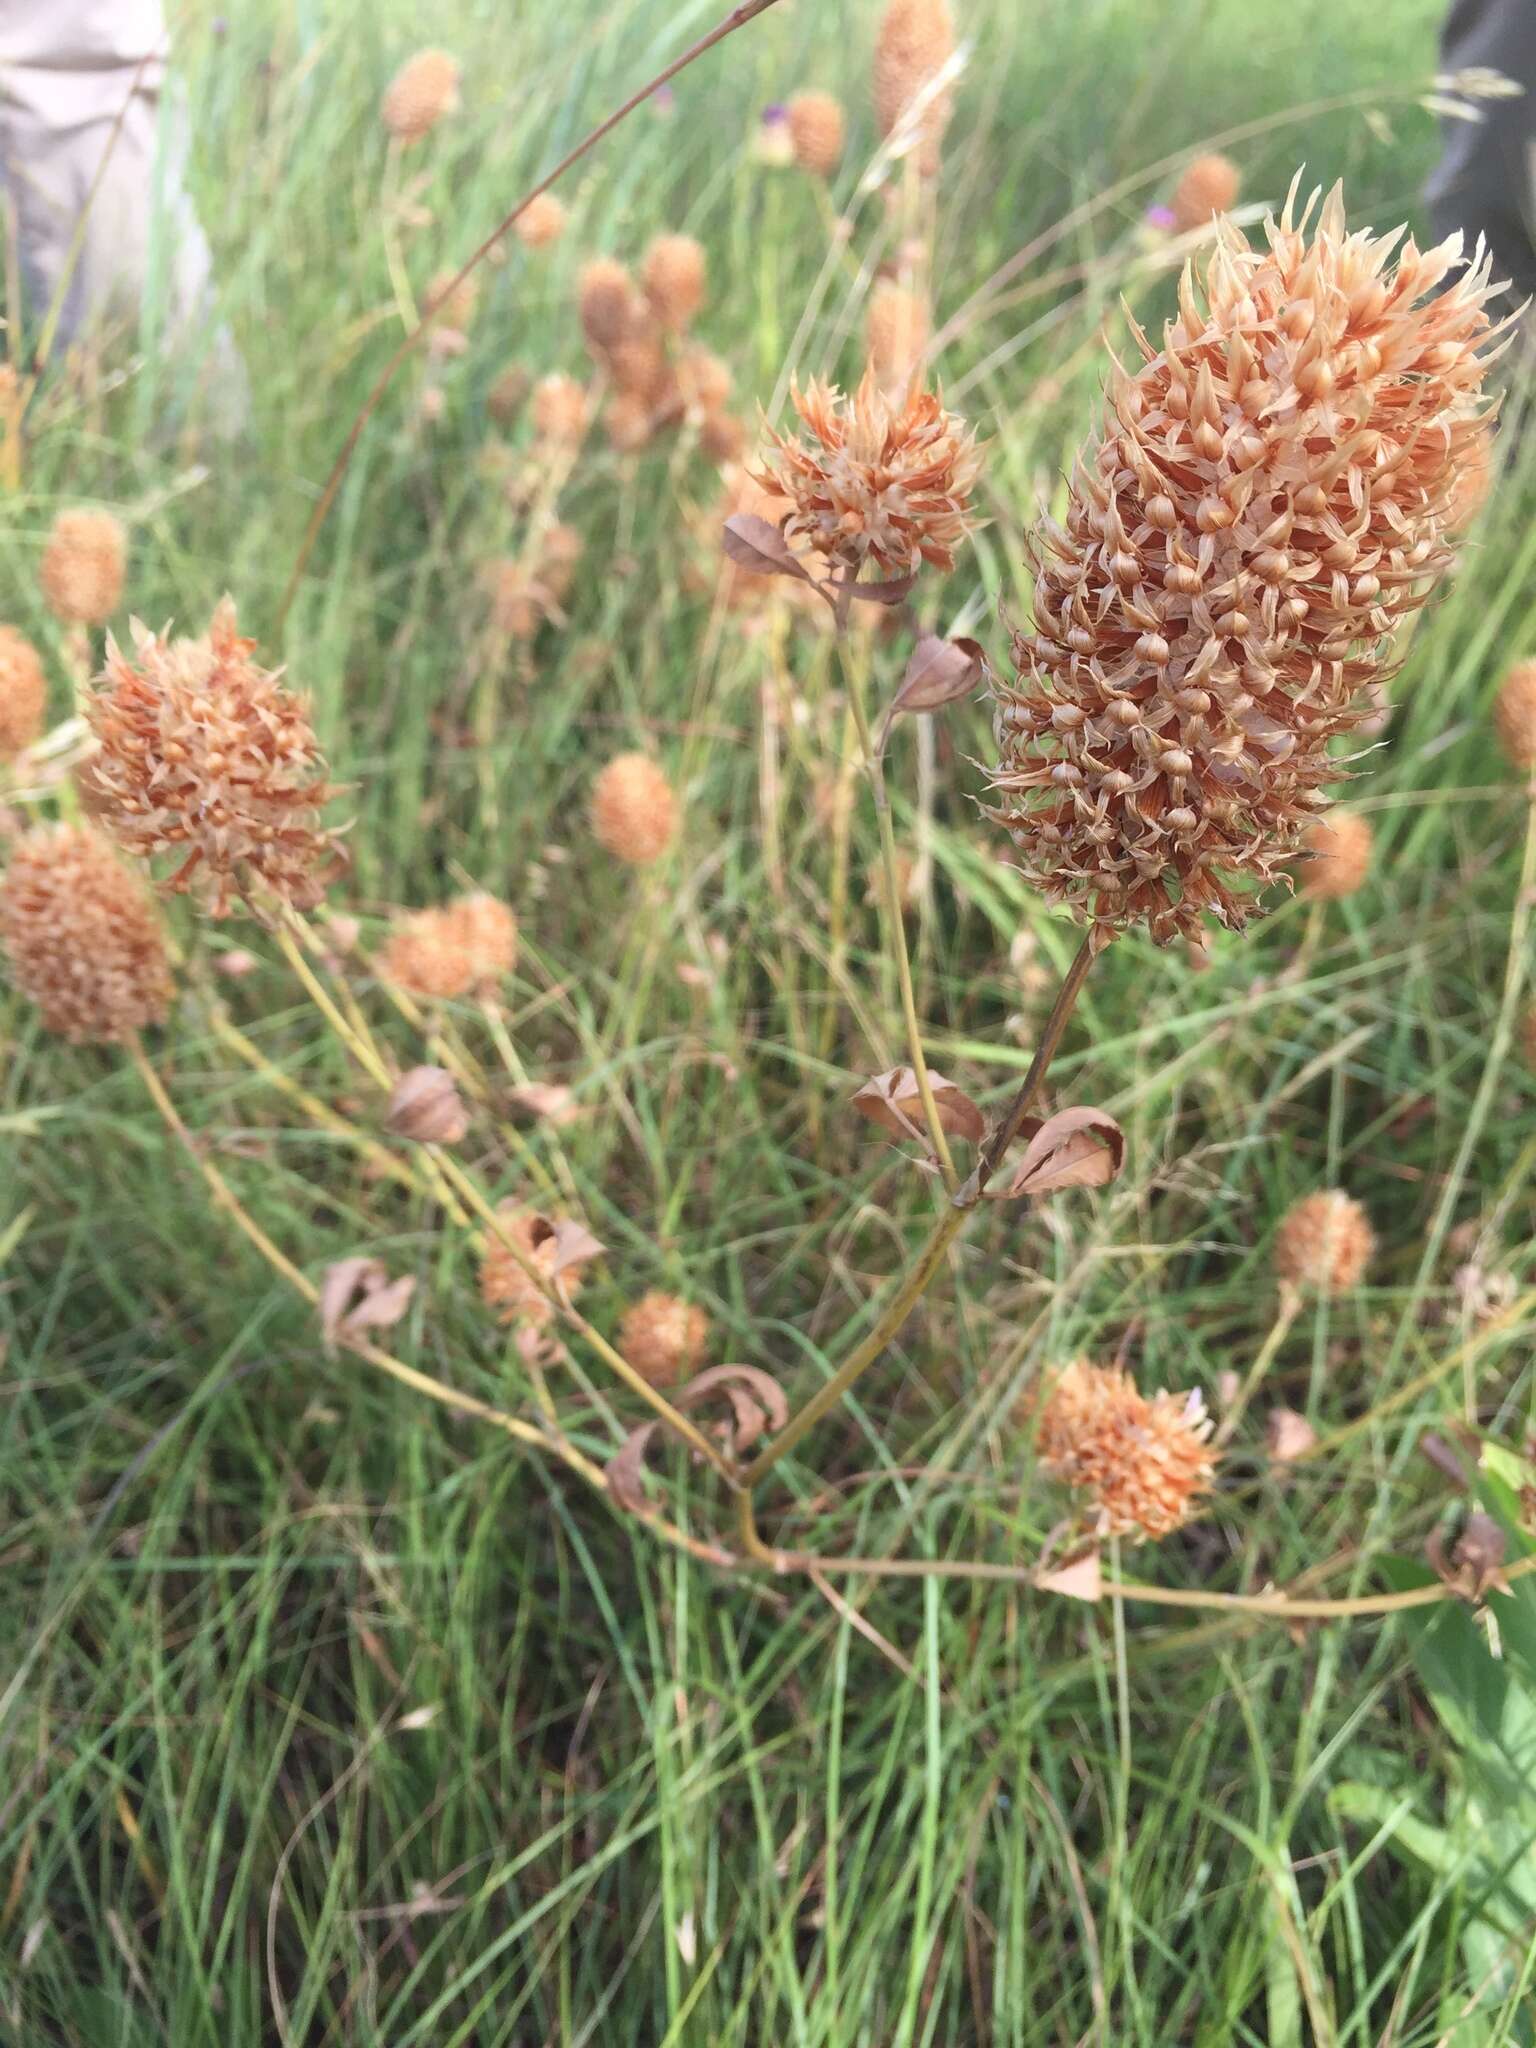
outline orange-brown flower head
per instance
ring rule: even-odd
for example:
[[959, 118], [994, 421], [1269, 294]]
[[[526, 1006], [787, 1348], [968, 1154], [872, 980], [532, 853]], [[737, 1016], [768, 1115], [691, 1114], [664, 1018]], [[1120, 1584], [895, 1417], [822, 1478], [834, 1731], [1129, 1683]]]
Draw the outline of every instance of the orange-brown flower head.
[[520, 1324], [536, 1329], [547, 1327], [556, 1312], [553, 1305], [504, 1240], [508, 1238], [543, 1277], [569, 1302], [579, 1293], [584, 1282], [585, 1259], [562, 1259], [561, 1219], [544, 1217], [508, 1199], [497, 1205], [499, 1232], [487, 1232], [481, 1270], [481, 1295], [485, 1305], [498, 1311], [498, 1320], [507, 1325]]
[[1478, 434], [1467, 446], [1452, 486], [1448, 525], [1453, 532], [1459, 533], [1471, 525], [1482, 511], [1491, 493], [1496, 471], [1493, 427], [1491, 421], [1480, 420]]
[[535, 387], [532, 396], [531, 412], [535, 431], [540, 440], [556, 446], [574, 446], [580, 443], [586, 433], [589, 406], [586, 388], [577, 379], [557, 371], [541, 379]]
[[33, 829], [13, 842], [0, 890], [0, 932], [15, 986], [40, 1008], [46, 1028], [73, 1042], [116, 1042], [164, 1019], [174, 991], [165, 945], [152, 900], [138, 876], [127, 868], [104, 838], [89, 828], [54, 823]]
[[1527, 660], [1513, 665], [1506, 677], [1494, 705], [1494, 726], [1498, 741], [1507, 759], [1518, 772], [1536, 775], [1536, 660]]
[[660, 766], [644, 753], [628, 752], [612, 758], [595, 778], [591, 795], [590, 814], [594, 836], [607, 852], [630, 865], [643, 866], [658, 860], [675, 839], [679, 820], [678, 800]]
[[835, 172], [842, 157], [845, 139], [845, 118], [841, 103], [829, 92], [809, 88], [793, 96], [788, 103], [786, 111], [795, 160], [801, 168], [814, 177], [828, 178]]
[[566, 205], [552, 191], [535, 195], [515, 221], [515, 233], [527, 248], [536, 249], [547, 247], [559, 239], [566, 227], [568, 216]]
[[41, 734], [46, 706], [47, 684], [41, 659], [31, 642], [15, 628], [0, 624], [0, 759], [11, 759], [32, 745]]
[[676, 369], [681, 394], [686, 404], [708, 413], [722, 408], [730, 398], [733, 382], [731, 369], [717, 354], [701, 344], [691, 342], [681, 350]]
[[866, 315], [866, 345], [869, 366], [883, 391], [894, 400], [903, 396], [915, 377], [928, 339], [927, 309], [919, 296], [891, 278], [878, 280], [871, 294]]
[[122, 524], [110, 513], [78, 508], [59, 513], [53, 522], [40, 564], [40, 582], [45, 601], [58, 618], [68, 624], [103, 625], [116, 610], [121, 599], [125, 577], [127, 542]]
[[239, 637], [234, 602], [226, 596], [215, 609], [207, 636], [169, 640], [134, 622], [131, 658], [109, 640], [106, 669], [84, 708], [98, 747], [82, 776], [94, 813], [126, 850], [147, 861], [171, 853], [180, 864], [165, 886], [177, 892], [196, 885], [216, 917], [228, 914], [232, 892], [247, 898], [258, 889], [301, 910], [318, 904], [339, 860], [334, 833], [323, 828], [319, 815], [332, 794], [306, 704], [282, 680], [250, 659], [256, 643]]
[[577, 299], [579, 320], [589, 352], [598, 359], [630, 337], [643, 316], [640, 299], [626, 266], [611, 258], [596, 258], [584, 265], [578, 276]]
[[1281, 1220], [1274, 1244], [1274, 1266], [1281, 1282], [1294, 1288], [1324, 1295], [1340, 1295], [1357, 1287], [1375, 1250], [1375, 1236], [1364, 1208], [1338, 1189], [1315, 1193], [1296, 1202]]
[[490, 996], [515, 967], [518, 933], [513, 911], [488, 893], [479, 892], [459, 898], [449, 905], [408, 914], [395, 922], [375, 963], [380, 978], [410, 994], [432, 1000], [455, 1000], [469, 995]]
[[540, 540], [538, 556], [538, 580], [543, 590], [557, 603], [561, 603], [568, 594], [584, 549], [584, 541], [578, 530], [563, 522], [556, 522], [549, 527]]
[[724, 411], [706, 413], [699, 427], [699, 445], [712, 461], [723, 466], [740, 460], [746, 449], [747, 433], [745, 425], [737, 415]]
[[709, 1320], [702, 1308], [662, 1291], [650, 1291], [630, 1306], [621, 1320], [618, 1349], [651, 1386], [664, 1389], [692, 1376], [702, 1361], [709, 1334]]
[[970, 496], [981, 466], [972, 430], [944, 409], [938, 397], [913, 387], [894, 401], [883, 393], [869, 369], [852, 398], [817, 380], [804, 392], [793, 386], [791, 396], [809, 439], [787, 438], [772, 430], [761, 483], [791, 499], [794, 508], [782, 529], [790, 543], [799, 540], [853, 574], [870, 562], [889, 575], [909, 574], [925, 561], [946, 571], [953, 566], [954, 551], [977, 525]]
[[644, 399], [632, 393], [617, 390], [609, 400], [604, 417], [609, 443], [616, 452], [624, 454], [637, 452], [650, 441], [655, 430], [655, 421], [651, 407]]
[[513, 424], [529, 398], [532, 381], [527, 370], [521, 364], [513, 364], [498, 374], [491, 384], [486, 397], [487, 410], [495, 424], [505, 427]]
[[1336, 901], [1356, 893], [1366, 883], [1371, 869], [1374, 834], [1367, 820], [1357, 813], [1335, 809], [1308, 826], [1304, 836], [1305, 857], [1298, 874], [1306, 896], [1315, 901]]
[[1206, 911], [1236, 929], [1259, 907], [1255, 893], [1298, 848], [1326, 784], [1342, 772], [1328, 744], [1372, 715], [1371, 685], [1388, 674], [1391, 636], [1449, 562], [1448, 509], [1461, 454], [1480, 430], [1477, 408], [1490, 336], [1486, 263], [1456, 275], [1459, 239], [1425, 255], [1409, 240], [1389, 266], [1396, 238], [1347, 233], [1337, 189], [1309, 234], [1290, 206], [1258, 250], [1226, 223], [1207, 262], [1202, 298], [1188, 269], [1160, 351], [1136, 333], [1144, 363], [1132, 376], [1115, 367], [1103, 425], [1078, 458], [1063, 528], [1045, 520], [1033, 541], [1035, 631], [1014, 637], [1018, 679], [998, 690], [998, 821], [1009, 829], [1023, 872], [1105, 936], [1141, 924], [1162, 943], [1194, 933]]
[[662, 233], [652, 239], [645, 252], [640, 275], [651, 311], [664, 328], [677, 335], [686, 330], [704, 303], [707, 281], [706, 254], [697, 239], [681, 233]]
[[1078, 1361], [1056, 1375], [1039, 1409], [1036, 1448], [1042, 1467], [1069, 1485], [1086, 1490], [1094, 1502], [1096, 1530], [1104, 1536], [1154, 1540], [1173, 1532], [1199, 1511], [1200, 1498], [1212, 1488], [1216, 1460], [1207, 1439], [1211, 1426], [1199, 1393], [1141, 1395], [1124, 1371]]
[[1182, 234], [1208, 225], [1214, 216], [1228, 212], [1237, 201], [1241, 180], [1237, 167], [1224, 155], [1212, 153], [1198, 157], [1186, 166], [1173, 191], [1171, 205], [1175, 229]]
[[665, 398], [674, 373], [661, 332], [647, 323], [639, 327], [607, 353], [606, 366], [616, 392], [641, 400], [649, 409], [659, 406]]
[[948, 0], [890, 0], [878, 31], [874, 60], [873, 84], [876, 115], [881, 134], [888, 137], [910, 116], [917, 126], [917, 165], [924, 176], [937, 175], [942, 141], [952, 110], [950, 88], [933, 86], [953, 54], [956, 39]]
[[403, 144], [419, 142], [445, 117], [455, 112], [459, 105], [460, 64], [448, 53], [431, 47], [417, 52], [404, 62], [385, 91], [381, 105], [381, 117], [388, 132]]
[[544, 616], [540, 590], [528, 567], [519, 556], [495, 558], [485, 565], [481, 574], [492, 630], [512, 641], [529, 641], [535, 637]]

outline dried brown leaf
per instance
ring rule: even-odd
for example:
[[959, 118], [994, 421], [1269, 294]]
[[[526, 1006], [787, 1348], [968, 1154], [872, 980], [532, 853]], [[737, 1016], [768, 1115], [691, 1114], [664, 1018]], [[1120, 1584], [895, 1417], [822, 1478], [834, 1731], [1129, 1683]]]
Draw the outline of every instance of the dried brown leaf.
[[1088, 1602], [1098, 1602], [1102, 1597], [1102, 1576], [1100, 1551], [1096, 1545], [1078, 1557], [1061, 1566], [1035, 1572], [1033, 1583], [1036, 1589]]
[[917, 579], [915, 572], [885, 580], [853, 581], [849, 579], [833, 579], [833, 587], [849, 593], [854, 599], [890, 607], [901, 603], [913, 588]]
[[[900, 1066], [868, 1079], [849, 1100], [863, 1117], [900, 1137], [926, 1141], [922, 1102], [914, 1069]], [[943, 1131], [976, 1143], [985, 1131], [985, 1119], [975, 1102], [957, 1085], [930, 1068], [928, 1080]]]
[[751, 573], [763, 575], [785, 575], [808, 581], [813, 580], [787, 544], [780, 529], [771, 522], [757, 514], [737, 513], [724, 522], [723, 550], [734, 563]]
[[1123, 1130], [1110, 1115], [1087, 1105], [1064, 1109], [1034, 1126], [1025, 1153], [1004, 1193], [1004, 1199], [1026, 1195], [1034, 1197], [1070, 1188], [1105, 1186], [1117, 1176], [1124, 1162], [1125, 1140]]
[[512, 1108], [558, 1128], [566, 1126], [578, 1120], [582, 1113], [570, 1088], [561, 1084], [551, 1084], [532, 1082], [511, 1090], [507, 1099]]
[[975, 639], [948, 640], [928, 633], [919, 639], [908, 662], [903, 679], [891, 706], [894, 714], [913, 714], [935, 711], [970, 694], [980, 680], [984, 670], [984, 652]]
[[406, 1312], [416, 1282], [410, 1275], [391, 1282], [383, 1262], [365, 1255], [355, 1255], [328, 1266], [321, 1286], [319, 1306], [323, 1342], [328, 1352], [367, 1329], [388, 1328], [399, 1322]]
[[549, 1233], [554, 1239], [554, 1253], [550, 1269], [553, 1278], [571, 1266], [581, 1264], [603, 1255], [605, 1248], [585, 1226], [570, 1219], [561, 1218], [550, 1227]]
[[649, 1506], [644, 1484], [644, 1460], [650, 1441], [658, 1426], [656, 1422], [646, 1422], [629, 1431], [619, 1451], [605, 1465], [605, 1480], [610, 1496], [625, 1511], [644, 1516]]
[[702, 1371], [673, 1395], [678, 1406], [690, 1410], [715, 1391], [724, 1391], [737, 1420], [730, 1447], [741, 1454], [770, 1429], [777, 1434], [789, 1422], [789, 1405], [778, 1383], [761, 1369], [739, 1364], [727, 1364]]

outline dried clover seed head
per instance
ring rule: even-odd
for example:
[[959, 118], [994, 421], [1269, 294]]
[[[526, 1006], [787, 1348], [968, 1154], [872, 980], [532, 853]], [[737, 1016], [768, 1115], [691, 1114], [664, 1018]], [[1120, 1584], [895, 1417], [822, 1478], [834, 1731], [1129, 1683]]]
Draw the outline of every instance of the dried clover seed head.
[[1230, 159], [1218, 153], [1199, 156], [1185, 168], [1174, 189], [1170, 208], [1176, 230], [1183, 233], [1208, 225], [1214, 216], [1227, 213], [1236, 202], [1240, 188], [1240, 174]]
[[1180, 1396], [1165, 1392], [1143, 1397], [1123, 1370], [1078, 1361], [1056, 1375], [1039, 1410], [1036, 1445], [1043, 1468], [1071, 1486], [1086, 1490], [1093, 1499], [1099, 1534], [1153, 1540], [1171, 1533], [1198, 1512], [1200, 1500], [1214, 1482], [1215, 1458], [1207, 1439], [1212, 1425], [1198, 1392]]
[[1364, 885], [1370, 874], [1374, 835], [1367, 820], [1356, 813], [1335, 809], [1308, 827], [1303, 838], [1306, 856], [1299, 869], [1299, 879], [1306, 895], [1316, 901], [1334, 901], [1352, 895]]
[[771, 429], [760, 484], [792, 501], [783, 532], [792, 545], [797, 539], [854, 574], [871, 562], [890, 575], [908, 574], [925, 561], [946, 571], [953, 566], [955, 550], [977, 525], [971, 495], [981, 466], [973, 431], [929, 393], [911, 386], [894, 398], [882, 391], [871, 367], [851, 398], [816, 379], [805, 392], [793, 386], [791, 398], [807, 432], [805, 438], [788, 438]]
[[164, 1019], [174, 991], [163, 934], [149, 892], [96, 831], [66, 823], [34, 828], [14, 842], [0, 887], [0, 933], [16, 987], [40, 1008], [46, 1028], [74, 1042], [115, 1042]]
[[46, 603], [58, 618], [68, 624], [101, 625], [112, 616], [121, 600], [125, 578], [127, 543], [124, 527], [112, 514], [102, 511], [79, 509], [60, 512], [53, 522], [40, 564], [40, 583]]
[[41, 659], [31, 642], [15, 628], [0, 624], [0, 759], [11, 759], [32, 745], [41, 734], [46, 706], [47, 684]]
[[1479, 405], [1491, 336], [1487, 261], [1459, 270], [1459, 237], [1425, 254], [1397, 237], [1348, 232], [1337, 188], [1312, 226], [1289, 205], [1259, 249], [1224, 222], [1199, 289], [1189, 268], [1160, 350], [1136, 331], [1143, 364], [1131, 375], [1116, 365], [1103, 424], [1077, 460], [1064, 527], [1045, 520], [1034, 541], [1034, 631], [1015, 635], [1016, 681], [998, 689], [995, 818], [1010, 831], [1021, 867], [1047, 895], [1070, 904], [1099, 937], [1139, 924], [1160, 942], [1193, 935], [1205, 912], [1238, 929], [1258, 908], [1255, 893], [1296, 850], [1341, 766], [1329, 746], [1372, 715], [1371, 686], [1388, 674], [1391, 637], [1447, 565], [1456, 473], [1484, 430]]
[[1338, 1189], [1315, 1193], [1297, 1202], [1283, 1217], [1275, 1238], [1274, 1261], [1278, 1278], [1287, 1285], [1319, 1294], [1340, 1295], [1357, 1287], [1375, 1250], [1375, 1236], [1364, 1207]]
[[644, 753], [630, 752], [611, 759], [597, 776], [592, 789], [590, 810], [593, 833], [604, 850], [630, 865], [647, 865], [658, 859], [672, 843], [678, 827], [679, 809], [676, 795], [659, 765]]
[[709, 1320], [703, 1309], [665, 1292], [650, 1291], [630, 1306], [621, 1320], [618, 1349], [652, 1387], [665, 1388], [691, 1376], [702, 1361], [709, 1334]]
[[811, 88], [793, 96], [787, 104], [786, 113], [795, 160], [803, 170], [815, 177], [828, 178], [836, 170], [843, 152], [845, 135], [845, 119], [842, 105], [831, 93]]
[[[890, 0], [878, 30], [874, 60], [873, 83], [876, 113], [881, 135], [889, 137], [954, 54], [955, 36], [948, 0]], [[924, 104], [920, 119], [917, 161], [921, 173], [928, 178], [937, 174], [943, 137], [952, 111], [948, 88], [934, 92]]]
[[472, 994], [489, 995], [516, 965], [518, 929], [512, 910], [491, 895], [482, 892], [461, 897], [447, 906], [410, 913], [396, 921], [375, 963], [381, 978], [411, 994], [429, 999], [452, 1000]]
[[126, 850], [147, 861], [168, 853], [181, 863], [165, 885], [175, 892], [196, 886], [216, 917], [228, 914], [232, 893], [247, 899], [261, 891], [300, 910], [316, 906], [340, 862], [335, 835], [320, 824], [320, 812], [333, 794], [306, 705], [280, 679], [251, 660], [256, 643], [238, 636], [234, 603], [226, 596], [216, 608], [206, 637], [167, 639], [133, 622], [131, 657], [109, 640], [105, 672], [87, 701], [84, 712], [98, 745], [80, 778], [91, 811]]
[[453, 56], [437, 48], [419, 50], [404, 62], [387, 87], [381, 105], [381, 117], [388, 132], [405, 145], [423, 139], [442, 119], [458, 109], [460, 68]]
[[1504, 754], [1515, 769], [1529, 774], [1536, 773], [1536, 661], [1522, 661], [1510, 669], [1493, 707], [1495, 732]]

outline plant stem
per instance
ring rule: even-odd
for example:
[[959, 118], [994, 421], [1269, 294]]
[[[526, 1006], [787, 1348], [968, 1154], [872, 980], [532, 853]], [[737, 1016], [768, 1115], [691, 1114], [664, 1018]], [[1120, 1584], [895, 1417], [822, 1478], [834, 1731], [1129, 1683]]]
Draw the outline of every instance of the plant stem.
[[986, 1138], [973, 1171], [940, 1216], [912, 1266], [869, 1332], [825, 1385], [742, 1472], [742, 1484], [752, 1487], [834, 1407], [892, 1340], [937, 1273], [952, 1242], [964, 1228], [1034, 1102], [1075, 1007], [1076, 1001], [1096, 954], [1092, 935], [1085, 937], [1061, 985], [1027, 1073], [1010, 1106]]
[[1275, 1319], [1234, 1399], [1211, 1440], [1212, 1448], [1219, 1448], [1230, 1440], [1290, 1329], [1300, 1306], [1300, 1296], [1295, 1289], [1283, 1287]]
[[953, 1196], [959, 1181], [932, 1089], [923, 1049], [904, 921], [896, 844], [882, 759], [874, 743], [863, 695], [862, 678], [856, 671], [849, 646], [846, 621], [852, 592], [846, 588], [839, 594], [836, 618], [837, 643], [849, 704], [864, 756], [877, 816], [888, 941], [895, 958], [908, 1055], [915, 1077], [931, 1147], [939, 1164], [946, 1191]]
[[646, 100], [709, 50], [775, 4], [775, 0], [740, 0], [725, 20], [693, 44], [588, 133], [544, 178], [536, 183], [479, 246], [425, 309], [417, 326], [403, 338], [387, 362], [352, 423], [308, 523], [274, 621], [274, 638], [280, 637], [315, 544], [333, 504], [364, 429], [402, 364], [419, 347], [443, 306], [510, 231], [528, 207]]

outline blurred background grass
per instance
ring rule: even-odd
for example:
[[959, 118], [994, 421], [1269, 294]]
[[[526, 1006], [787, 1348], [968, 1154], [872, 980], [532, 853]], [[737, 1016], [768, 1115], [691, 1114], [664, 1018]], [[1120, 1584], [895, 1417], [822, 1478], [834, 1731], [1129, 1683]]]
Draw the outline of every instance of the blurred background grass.
[[[1492, 1941], [1465, 1742], [1432, 1714], [1404, 1624], [1307, 1630], [1111, 1615], [987, 1586], [740, 1584], [675, 1555], [484, 1433], [322, 1354], [308, 1319], [218, 1223], [118, 1060], [51, 1044], [7, 997], [0, 1461], [0, 2025], [19, 2043], [521, 2048], [534, 2043], [1491, 2043], [1529, 2040], [1529, 1908], [1516, 1902]], [[595, 438], [560, 501], [587, 544], [567, 623], [487, 674], [478, 574], [518, 538], [485, 394], [507, 364], [582, 372], [573, 276], [592, 252], [635, 258], [658, 227], [699, 235], [711, 264], [701, 336], [730, 361], [746, 412], [793, 368], [853, 373], [882, 203], [855, 190], [876, 139], [867, 95], [875, 0], [782, 0], [578, 168], [564, 241], [485, 272], [481, 307], [430, 425], [408, 369], [367, 432], [282, 640], [356, 814], [350, 907], [368, 918], [478, 882], [516, 905], [526, 941], [511, 1030], [529, 1071], [575, 1089], [583, 1121], [529, 1135], [540, 1166], [569, 1172], [610, 1258], [583, 1300], [602, 1328], [646, 1284], [678, 1286], [710, 1307], [720, 1355], [774, 1368], [802, 1397], [920, 1227], [927, 1194], [842, 1107], [858, 1077], [898, 1057], [893, 977], [859, 881], [849, 966], [857, 1009], [826, 989], [824, 782], [841, 726], [814, 637], [711, 622], [708, 556], [719, 477], [685, 437], [621, 460]], [[1274, 1313], [1267, 1244], [1290, 1200], [1337, 1183], [1367, 1203], [1383, 1242], [1367, 1291], [1297, 1323], [1267, 1387], [1340, 1442], [1286, 1486], [1245, 1450], [1211, 1516], [1135, 1568], [1185, 1585], [1362, 1584], [1377, 1552], [1417, 1550], [1447, 1498], [1416, 1439], [1469, 1422], [1518, 1447], [1531, 1406], [1529, 1318], [1478, 1323], [1460, 1268], [1522, 1304], [1530, 1289], [1536, 1098], [1502, 1027], [1525, 811], [1487, 734], [1486, 705], [1507, 661], [1530, 651], [1531, 497], [1517, 465], [1413, 644], [1389, 734], [1352, 793], [1378, 833], [1368, 888], [1325, 913], [1291, 904], [1196, 976], [1182, 954], [1118, 945], [1096, 976], [1053, 1086], [1124, 1121], [1133, 1168], [1121, 1183], [982, 1230], [888, 1364], [785, 1471], [769, 1524], [831, 1550], [1030, 1557], [1060, 1508], [1028, 1478], [1009, 1408], [1040, 1364], [1132, 1343], [1143, 1383], [1215, 1389], [1251, 1361]], [[34, 569], [54, 509], [99, 498], [132, 523], [131, 609], [194, 629], [226, 587], [263, 639], [343, 429], [399, 332], [378, 97], [400, 58], [430, 39], [464, 62], [463, 111], [400, 168], [394, 227], [412, 288], [464, 258], [539, 170], [712, 20], [713, 5], [253, 5], [193, 9], [178, 32], [200, 206], [253, 392], [250, 434], [223, 446], [183, 428], [189, 368], [159, 348], [153, 297], [135, 358], [48, 391], [0, 531], [9, 618], [63, 660]], [[996, 608], [1026, 609], [1021, 533], [1089, 421], [1122, 291], [1149, 317], [1171, 299], [1138, 224], [1187, 151], [1226, 135], [1249, 202], [1278, 204], [1300, 163], [1379, 228], [1419, 217], [1438, 6], [957, 0], [970, 55], [945, 158], [934, 296], [945, 320], [1015, 251], [1075, 217], [939, 364], [948, 394], [988, 435], [987, 532], [920, 614], [1007, 650]], [[508, 1365], [432, 1212], [389, 1197], [223, 1048], [192, 995], [163, 1041], [162, 1071], [264, 1226], [309, 1269], [363, 1248], [420, 1280], [400, 1348], [456, 1384], [509, 1399]], [[974, 805], [989, 744], [982, 704], [897, 739], [892, 779], [902, 832], [926, 834], [935, 892], [919, 977], [934, 1062], [991, 1099], [1017, 1074], [1073, 936], [1004, 870]], [[595, 766], [632, 744], [652, 746], [686, 797], [681, 852], [639, 889], [590, 843], [583, 805]], [[257, 954], [228, 999], [273, 1061], [333, 1100], [357, 1086], [256, 933], [235, 926], [204, 941]], [[810, 183], [754, 159], [759, 112], [809, 83], [840, 93], [852, 130], [831, 203], [856, 223], [841, 255]], [[709, 1528], [700, 1481], [679, 1464], [665, 1478], [678, 1517]], [[851, 860], [862, 879], [876, 842], [861, 802]], [[810, 1042], [792, 1045], [787, 990], [801, 991]], [[770, 813], [789, 882], [764, 872]], [[875, 652], [893, 683], [910, 640]], [[763, 782], [765, 705], [779, 773]]]

